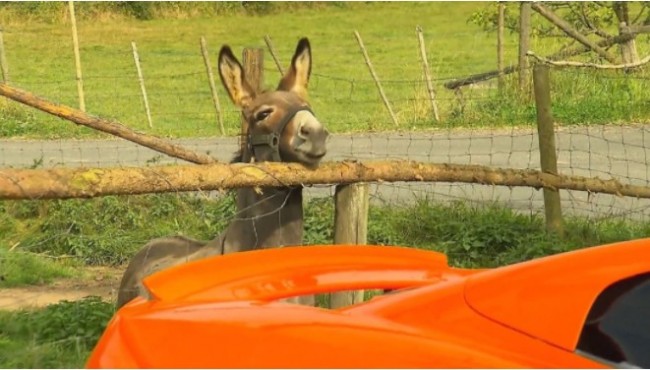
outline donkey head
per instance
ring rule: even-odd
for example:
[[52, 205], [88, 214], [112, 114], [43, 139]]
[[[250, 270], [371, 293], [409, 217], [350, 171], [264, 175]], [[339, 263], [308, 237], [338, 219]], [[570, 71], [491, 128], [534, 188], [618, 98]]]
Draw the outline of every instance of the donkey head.
[[300, 162], [310, 167], [317, 166], [326, 153], [326, 143], [329, 133], [313, 114], [307, 101], [307, 90], [311, 69], [311, 53], [309, 41], [304, 38], [299, 41], [288, 71], [282, 79], [275, 91], [256, 92], [246, 80], [242, 66], [232, 52], [229, 46], [223, 46], [220, 52], [218, 63], [221, 80], [231, 99], [241, 110], [248, 125], [246, 142], [248, 154], [242, 153], [244, 160], [267, 161]]

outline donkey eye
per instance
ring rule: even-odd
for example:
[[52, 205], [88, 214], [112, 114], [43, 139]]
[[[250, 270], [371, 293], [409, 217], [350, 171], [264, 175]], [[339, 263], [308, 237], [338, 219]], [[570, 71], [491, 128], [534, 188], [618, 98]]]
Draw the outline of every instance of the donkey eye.
[[258, 112], [256, 113], [255, 118], [257, 121], [261, 121], [267, 118], [273, 111], [274, 110], [269, 108]]

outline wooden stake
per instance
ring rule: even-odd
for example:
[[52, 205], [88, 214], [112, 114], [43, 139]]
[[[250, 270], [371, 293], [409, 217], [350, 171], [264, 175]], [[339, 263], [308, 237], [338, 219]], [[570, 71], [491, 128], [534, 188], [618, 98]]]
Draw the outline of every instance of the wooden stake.
[[145, 86], [144, 81], [143, 75], [140, 64], [140, 61], [137, 50], [136, 43], [132, 41], [132, 46], [134, 59], [136, 66], [140, 85], [142, 93], [147, 117], [149, 126], [151, 129], [153, 126], [152, 119], [149, 105]]
[[400, 126], [395, 115], [385, 94], [378, 78], [371, 63], [363, 42], [359, 34], [355, 29], [354, 33], [364, 57], [365, 61], [374, 80], [378, 89], [380, 95], [386, 108], [388, 110], [393, 122], [396, 126]]
[[[259, 92], [263, 90], [264, 72], [263, 68], [264, 66], [264, 50], [260, 48], [244, 48], [242, 56], [242, 63], [246, 80], [255, 92]], [[247, 143], [248, 124], [242, 113], [241, 120], [241, 130], [240, 143], [242, 151], [244, 150]]]
[[[531, 15], [531, 2], [522, 2], [520, 5], [520, 13], [519, 52], [518, 56], [519, 76], [518, 85], [521, 93], [528, 91], [527, 87], [529, 74], [526, 53], [529, 49], [530, 41], [530, 33], [531, 27], [530, 23]], [[524, 95], [528, 97], [528, 94]]]
[[284, 71], [278, 58], [277, 57], [276, 53], [271, 40], [269, 36], [265, 34], [264, 39], [264, 40], [275, 63], [281, 75], [284, 76]]
[[0, 68], [2, 72], [3, 82], [8, 83], [10, 79], [9, 78], [8, 62], [7, 62], [4, 44], [3, 31], [4, 30], [0, 29]]
[[[536, 108], [537, 112], [537, 121], [539, 144], [541, 172], [548, 173], [554, 175], [558, 175], [554, 125], [551, 106], [549, 66], [537, 64], [534, 66], [533, 76]], [[560, 195], [557, 189], [544, 188], [543, 192], [544, 196], [545, 214], [547, 230], [554, 232], [561, 236], [563, 231]]]
[[498, 85], [499, 91], [503, 90], [505, 81], [504, 80], [504, 44], [505, 38], [504, 34], [505, 14], [505, 5], [503, 2], [499, 2], [498, 6], [497, 43], [497, 59], [498, 81]]
[[81, 66], [80, 57], [79, 45], [74, 5], [74, 1], [69, 1], [69, 10], [71, 22], [72, 30], [73, 44], [75, 60], [76, 72], [77, 87], [79, 100], [79, 106], [81, 111], [86, 111], [83, 83]]
[[202, 54], [206, 68], [212, 98], [215, 108], [217, 115], [217, 119], [219, 127], [220, 127], [221, 135], [225, 135], [225, 131], [223, 121], [223, 117], [217, 92], [215, 83], [208, 52], [207, 48], [207, 44], [203, 35], [200, 39], [200, 42]]
[[423, 69], [427, 85], [427, 88], [429, 95], [432, 107], [432, 111], [434, 115], [435, 122], [440, 122], [440, 119], [437, 105], [435, 99], [435, 91], [431, 79], [424, 41], [422, 28], [418, 25], [416, 28], [416, 32], [418, 39], [422, 64]]
[[[349, 244], [362, 245], [367, 244], [367, 231], [369, 200], [369, 191], [368, 184], [364, 183], [356, 183], [358, 184], [340, 185], [336, 186], [335, 195], [335, 213], [334, 220], [335, 224], [334, 235], [334, 244]], [[334, 293], [330, 294], [330, 308], [338, 308], [362, 302], [364, 297], [364, 290]]]

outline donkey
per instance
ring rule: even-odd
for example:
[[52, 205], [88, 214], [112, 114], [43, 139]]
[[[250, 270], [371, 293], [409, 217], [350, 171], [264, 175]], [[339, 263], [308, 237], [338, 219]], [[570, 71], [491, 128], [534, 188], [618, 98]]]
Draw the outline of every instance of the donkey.
[[[257, 92], [247, 83], [242, 66], [226, 44], [221, 48], [218, 60], [219, 73], [223, 84], [234, 104], [240, 108], [247, 125], [245, 144], [232, 162], [257, 162], [270, 161], [296, 162], [315, 169], [326, 154], [326, 143], [329, 133], [313, 114], [307, 101], [307, 90], [311, 69], [311, 47], [307, 38], [302, 38], [298, 43], [290, 68], [280, 81], [276, 91]], [[264, 248], [301, 245], [303, 236], [303, 220], [302, 187], [282, 187], [284, 188], [238, 189], [236, 193], [237, 214], [224, 231], [214, 239], [207, 242], [179, 236], [159, 238], [149, 241], [131, 260], [121, 280], [117, 301], [118, 308], [139, 295], [147, 298], [148, 294], [142, 283], [142, 279], [151, 274], [170, 267], [215, 255]], [[300, 297], [299, 303], [313, 305], [313, 297]]]

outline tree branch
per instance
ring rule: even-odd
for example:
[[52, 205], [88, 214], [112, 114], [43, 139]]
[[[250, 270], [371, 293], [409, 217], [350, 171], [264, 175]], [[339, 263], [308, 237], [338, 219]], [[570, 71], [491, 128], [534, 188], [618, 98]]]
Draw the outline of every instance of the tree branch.
[[558, 16], [552, 11], [539, 3], [533, 3], [530, 7], [533, 9], [563, 31], [569, 36], [574, 38], [584, 45], [586, 46], [611, 63], [616, 63], [616, 58], [603, 49], [576, 30], [567, 22]]

